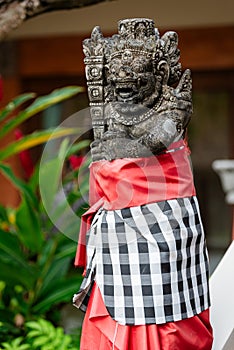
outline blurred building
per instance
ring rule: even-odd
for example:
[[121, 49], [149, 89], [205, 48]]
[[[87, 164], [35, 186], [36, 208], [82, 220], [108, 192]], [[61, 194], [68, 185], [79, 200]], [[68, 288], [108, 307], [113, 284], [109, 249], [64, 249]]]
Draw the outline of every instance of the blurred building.
[[[212, 253], [212, 268], [229, 244], [231, 237], [231, 208], [226, 205], [218, 176], [212, 171], [211, 164], [215, 159], [234, 158], [234, 78], [234, 2], [230, 0], [217, 1], [211, 0], [203, 1], [199, 0], [190, 2], [184, 0], [172, 1], [164, 1], [146, 0], [142, 1], [126, 0], [116, 0], [80, 9], [50, 13], [36, 17], [26, 22], [19, 28], [10, 34], [7, 40], [0, 44], [5, 57], [1, 59], [1, 71], [4, 82], [4, 103], [20, 93], [27, 91], [32, 91], [43, 94], [62, 86], [72, 84], [85, 86], [82, 46], [82, 40], [90, 35], [91, 30], [95, 25], [99, 25], [106, 36], [117, 31], [117, 23], [119, 19], [133, 17], [146, 17], [154, 19], [156, 25], [162, 33], [168, 30], [176, 30], [179, 35], [179, 44], [183, 68], [191, 68], [193, 74], [194, 90], [194, 114], [189, 129], [188, 137], [192, 153], [192, 158], [198, 197], [200, 201], [201, 209], [209, 247]], [[40, 118], [34, 118], [25, 125], [26, 132], [57, 123], [71, 114], [88, 105], [85, 92], [51, 111], [49, 119], [46, 114]], [[15, 203], [17, 199], [14, 192], [1, 185], [5, 190], [1, 195], [1, 201]], [[38, 157], [36, 149], [34, 157]]]

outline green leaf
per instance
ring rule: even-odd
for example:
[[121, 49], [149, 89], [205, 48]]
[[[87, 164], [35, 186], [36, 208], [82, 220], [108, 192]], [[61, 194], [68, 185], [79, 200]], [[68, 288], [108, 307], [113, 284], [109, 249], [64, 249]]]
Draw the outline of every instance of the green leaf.
[[39, 319], [37, 322], [33, 321], [30, 321], [26, 323], [27, 328], [30, 328], [31, 330], [27, 335], [27, 337], [33, 339], [34, 337], [33, 344], [36, 348], [36, 346], [43, 345], [49, 342], [55, 338], [56, 334], [56, 330], [54, 326], [49, 322], [43, 319]]
[[5, 350], [25, 350], [30, 348], [28, 344], [21, 344], [23, 340], [23, 337], [20, 337], [15, 339], [10, 343], [3, 342], [5, 343], [1, 344], [3, 345]]
[[62, 170], [67, 149], [68, 141], [66, 138], [62, 143], [58, 153], [58, 157], [41, 162], [40, 167], [39, 177], [40, 185], [40, 190], [44, 206], [47, 211], [51, 212], [56, 204], [55, 202], [59, 184], [62, 173]]
[[40, 252], [44, 239], [42, 232], [41, 227], [40, 219], [37, 212], [34, 209], [28, 200], [27, 197], [23, 197], [21, 201], [20, 205], [16, 211], [16, 224], [19, 230], [18, 236], [23, 245], [29, 249], [32, 253]]
[[62, 259], [54, 259], [50, 266], [50, 267], [43, 279], [43, 282], [40, 290], [38, 296], [40, 298], [44, 297], [48, 294], [46, 293], [51, 290], [51, 284], [52, 286], [54, 285], [54, 281], [59, 280], [65, 276], [68, 271], [70, 265], [71, 259], [70, 257], [66, 257]]
[[[9, 265], [9, 263], [5, 263], [1, 261], [0, 278], [1, 280], [6, 281], [6, 282], [10, 287], [14, 287], [16, 285], [14, 284], [19, 284], [23, 285], [27, 289], [31, 288], [34, 284], [34, 277], [24, 268], [20, 267], [16, 265]], [[19, 272], [20, 269], [20, 274]]]
[[0, 228], [0, 249], [1, 249], [9, 255], [9, 257], [11, 257], [13, 261], [15, 261], [21, 265], [23, 266], [27, 266], [27, 262], [20, 248], [20, 243], [17, 237], [8, 232], [2, 231]]
[[6, 122], [4, 126], [1, 128], [0, 133], [0, 138], [1, 138], [11, 131], [13, 129], [34, 115], [38, 113], [55, 104], [75, 95], [80, 92], [83, 91], [83, 87], [72, 86], [71, 87], [67, 87], [55, 90], [50, 94], [45, 96], [38, 97], [30, 106], [13, 118]]
[[12, 346], [9, 344], [5, 342], [1, 345], [3, 345], [5, 347], [0, 349], [3, 350], [1, 349], [7, 350], [12, 350]]
[[35, 164], [34, 167], [33, 172], [29, 179], [27, 179], [27, 183], [28, 185], [31, 189], [33, 193], [36, 193], [38, 188], [39, 180], [39, 164]]
[[49, 322], [43, 319], [39, 319], [38, 322], [26, 322], [26, 326], [32, 330], [28, 332], [27, 336], [30, 340], [34, 349], [39, 347], [42, 350], [63, 350], [61, 349], [67, 350], [71, 347], [68, 346], [72, 343], [72, 339], [70, 335], [66, 335], [62, 327], [55, 327]]
[[40, 330], [31, 330], [33, 331], [29, 331], [27, 334], [27, 338], [33, 338], [38, 336], [42, 333], [41, 332]]
[[83, 140], [81, 141], [77, 143], [76, 143], [70, 147], [67, 153], [66, 157], [70, 157], [70, 156], [79, 152], [83, 149], [89, 146], [90, 144], [90, 140]]
[[0, 203], [0, 219], [3, 221], [8, 221], [8, 217], [6, 208], [2, 205]]
[[69, 244], [64, 245], [62, 250], [60, 252], [56, 253], [55, 258], [59, 260], [67, 257], [74, 258], [74, 254], [75, 254], [77, 248], [77, 244], [74, 242], [70, 240], [68, 243]]
[[53, 305], [58, 304], [62, 302], [69, 301], [72, 297], [72, 296], [77, 290], [79, 286], [78, 279], [79, 278], [69, 278], [71, 279], [61, 280], [56, 283], [54, 283], [53, 287], [50, 292], [51, 293], [48, 292], [47, 296], [37, 303], [33, 308], [34, 312], [44, 312], [48, 310]]
[[56, 330], [56, 338], [54, 340], [53, 344], [55, 349], [58, 350], [67, 350], [68, 348], [68, 346], [71, 342], [71, 337], [69, 335], [65, 335], [63, 329], [59, 327]]
[[35, 348], [40, 347], [48, 343], [50, 340], [48, 336], [49, 335], [42, 335], [38, 337], [33, 341], [33, 345]]
[[41, 332], [42, 330], [41, 324], [38, 320], [38, 322], [34, 321], [28, 321], [27, 323], [26, 321], [26, 326], [29, 328], [36, 330], [38, 330], [38, 332]]
[[17, 108], [25, 102], [35, 97], [36, 96], [35, 93], [26, 93], [16, 97], [7, 104], [0, 112], [0, 122], [1, 122], [5, 119]]
[[[19, 239], [17, 237], [0, 229], [0, 249], [7, 254], [9, 261], [5, 264], [2, 260], [1, 263], [0, 276], [0, 280], [11, 281], [9, 280], [14, 278], [12, 276], [14, 273], [16, 279], [19, 283], [30, 288], [35, 278], [35, 271], [33, 267], [28, 264], [27, 258], [25, 254], [21, 251]], [[11, 274], [11, 268], [12, 270], [12, 275]]]
[[54, 346], [50, 344], [45, 344], [47, 345], [42, 346], [40, 350], [57, 350], [53, 348], [55, 347]]
[[58, 217], [54, 215], [55, 210], [58, 204], [56, 201], [56, 197], [59, 190], [59, 186], [62, 173], [62, 170], [68, 146], [68, 141], [66, 138], [62, 143], [58, 153], [58, 156], [55, 158], [47, 160], [46, 161], [42, 160], [40, 167], [39, 177], [40, 187], [41, 196], [43, 204], [50, 217], [52, 214], [52, 221], [55, 222]]
[[47, 291], [49, 291], [53, 288], [55, 281], [60, 281], [66, 274], [68, 270], [72, 260], [75, 255], [75, 244], [71, 242], [68, 238], [59, 233], [56, 236], [56, 243], [55, 241], [55, 236], [52, 244], [51, 240], [43, 247], [40, 258], [38, 262], [41, 266], [40, 270], [41, 272], [39, 277], [42, 282], [37, 289], [37, 295], [40, 299], [47, 295]]
[[[66, 157], [68, 147], [68, 143], [65, 138], [62, 144], [60, 149], [58, 153], [58, 158], [49, 160], [42, 158], [40, 169], [39, 177], [40, 181], [40, 191], [43, 204], [46, 211], [50, 219], [59, 230], [68, 237], [73, 240], [77, 242], [77, 234], [79, 230], [80, 223], [80, 219], [73, 210], [71, 206], [66, 197], [61, 179], [62, 171], [63, 164]], [[87, 183], [84, 188], [82, 184], [82, 190], [89, 188]]]
[[39, 255], [38, 256], [38, 265], [41, 271], [43, 269], [44, 265], [46, 265], [48, 263], [49, 259], [54, 256], [54, 252], [56, 248], [55, 246], [57, 246], [57, 242], [55, 242], [55, 237], [54, 235], [52, 239], [49, 238], [45, 245], [43, 246], [41, 251]]
[[40, 131], [36, 131], [29, 135], [25, 136], [19, 140], [11, 143], [3, 149], [1, 150], [0, 157], [0, 161], [2, 161], [8, 158], [25, 150], [46, 142], [50, 140], [62, 137], [73, 134], [77, 134], [78, 133], [78, 129], [74, 128], [58, 128], [56, 129], [53, 128], [49, 129]]
[[30, 348], [29, 344], [22, 344], [18, 350], [25, 350], [30, 349]]
[[0, 164], [0, 172], [1, 172], [11, 181], [13, 185], [21, 191], [31, 202], [35, 207], [38, 205], [38, 201], [36, 197], [29, 187], [25, 182], [20, 179], [16, 177], [9, 165], [8, 165], [1, 163]]

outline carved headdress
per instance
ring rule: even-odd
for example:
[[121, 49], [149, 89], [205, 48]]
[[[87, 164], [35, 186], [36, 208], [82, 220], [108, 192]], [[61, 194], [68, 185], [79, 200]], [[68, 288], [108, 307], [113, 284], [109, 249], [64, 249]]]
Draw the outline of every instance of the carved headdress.
[[[103, 131], [103, 104], [110, 102], [115, 100], [115, 95], [113, 82], [117, 81], [118, 87], [123, 86], [122, 96], [131, 96], [127, 89], [134, 88], [138, 78], [138, 89], [139, 87], [139, 76], [144, 70], [147, 74], [147, 70], [153, 72], [155, 78], [154, 91], [150, 91], [148, 94], [153, 94], [153, 99], [149, 100], [147, 107], [152, 107], [159, 95], [163, 82], [170, 85], [178, 81], [181, 75], [181, 65], [179, 62], [180, 53], [178, 47], [178, 38], [176, 33], [171, 31], [165, 33], [161, 38], [158, 29], [155, 28], [153, 20], [142, 18], [119, 20], [118, 27], [118, 33], [108, 38], [104, 38], [99, 27], [95, 27], [92, 32], [91, 38], [84, 40], [83, 47], [85, 58], [86, 74], [93, 126], [94, 128], [95, 138], [100, 138]], [[135, 62], [135, 72], [129, 72], [128, 61], [141, 57], [141, 61]], [[143, 102], [135, 99], [134, 103], [139, 103]], [[149, 87], [152, 89], [152, 81]], [[147, 94], [147, 91], [143, 91], [143, 94]], [[148, 90], [145, 86], [144, 90]]]

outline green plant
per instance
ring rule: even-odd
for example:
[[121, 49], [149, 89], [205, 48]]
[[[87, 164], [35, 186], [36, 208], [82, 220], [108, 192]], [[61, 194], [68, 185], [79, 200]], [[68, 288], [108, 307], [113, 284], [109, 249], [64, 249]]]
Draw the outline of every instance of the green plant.
[[26, 323], [26, 338], [20, 337], [15, 339], [10, 342], [2, 342], [0, 350], [25, 350], [29, 349], [36, 350], [77, 350], [79, 346], [78, 342], [74, 341], [70, 335], [64, 333], [63, 328], [59, 327], [54, 327], [52, 323], [43, 319], [38, 319], [38, 321], [32, 321]]
[[43, 319], [39, 319], [38, 322], [27, 322], [26, 326], [31, 329], [27, 335], [27, 338], [31, 340], [33, 349], [39, 348], [42, 350], [65, 350], [67, 349], [76, 350], [77, 348], [72, 347], [72, 339], [70, 335], [64, 334], [64, 330], [60, 327], [55, 328], [51, 323]]
[[22, 343], [23, 341], [23, 337], [19, 337], [13, 340], [9, 343], [6, 342], [2, 343], [3, 348], [0, 349], [2, 350], [25, 350], [30, 349], [30, 345], [28, 344]]
[[[76, 133], [77, 129], [67, 128], [63, 129], [37, 131], [5, 146], [1, 149], [0, 160], [0, 172], [5, 175], [20, 192], [21, 200], [17, 209], [0, 205], [0, 320], [1, 324], [0, 331], [0, 342], [10, 340], [25, 334], [24, 329], [25, 322], [35, 320], [39, 317], [44, 317], [56, 323], [59, 319], [59, 307], [65, 302], [71, 302], [72, 295], [76, 292], [81, 280], [81, 274], [71, 269], [76, 249], [76, 242], [68, 237], [57, 230], [54, 223], [68, 203], [56, 203], [56, 196], [61, 175], [62, 165], [71, 154], [78, 151], [87, 146], [89, 142], [85, 140], [69, 148], [66, 138], [62, 143], [57, 155], [40, 165], [40, 172], [45, 181], [42, 187], [49, 192], [51, 206], [56, 205], [55, 215], [52, 221], [44, 207], [39, 189], [39, 166], [36, 166], [33, 175], [26, 181], [16, 177], [10, 166], [3, 162], [7, 158], [31, 147], [47, 141], [50, 138], [56, 138]], [[21, 123], [49, 106], [65, 99], [79, 92], [79, 88], [71, 87], [58, 90], [47, 96], [39, 97], [28, 107], [9, 119], [10, 114], [25, 102], [32, 98], [33, 94], [26, 94], [18, 97], [0, 112], [0, 121], [5, 120], [5, 124], [0, 132], [0, 138], [3, 137]], [[69, 183], [74, 185], [69, 187], [68, 200], [70, 205], [78, 202], [75, 212], [77, 216], [81, 215], [86, 205], [82, 199], [82, 195], [88, 188], [86, 176], [83, 178], [82, 191], [75, 184], [78, 170], [67, 172], [63, 180], [65, 184]], [[12, 347], [7, 349], [27, 349], [18, 337], [18, 340], [12, 340]], [[79, 232], [79, 222], [77, 219], [76, 226], [73, 231]]]
[[[18, 108], [35, 97], [35, 93], [28, 93], [18, 96], [7, 104], [7, 106], [0, 111], [0, 122], [3, 123], [0, 130], [0, 139], [2, 139], [14, 129], [27, 120], [40, 112], [53, 105], [69, 98], [84, 90], [80, 87], [71, 86], [55, 90], [48, 95], [38, 97], [26, 108], [17, 112]], [[69, 128], [59, 129], [53, 129], [37, 131], [31, 134], [26, 136], [20, 140], [12, 142], [1, 149], [0, 156], [0, 160], [1, 162], [11, 156], [24, 150], [45, 142], [52, 137], [55, 138], [78, 132], [77, 130]]]

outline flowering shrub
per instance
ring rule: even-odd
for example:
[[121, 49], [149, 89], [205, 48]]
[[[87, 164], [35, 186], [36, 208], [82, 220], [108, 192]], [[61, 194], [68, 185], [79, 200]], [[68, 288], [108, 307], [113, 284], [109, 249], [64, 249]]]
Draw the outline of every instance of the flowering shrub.
[[[3, 349], [15, 349], [19, 350], [30, 349], [65, 349], [71, 349], [69, 337], [64, 335], [62, 330], [54, 328], [43, 320], [31, 323], [43, 317], [57, 325], [60, 307], [66, 302], [71, 302], [72, 296], [79, 286], [81, 279], [81, 274], [72, 268], [76, 249], [76, 243], [57, 230], [47, 213], [43, 205], [39, 189], [39, 166], [28, 163], [31, 156], [25, 152], [31, 147], [45, 142], [49, 139], [68, 135], [77, 131], [71, 128], [38, 131], [26, 136], [16, 131], [17, 140], [2, 147], [0, 155], [0, 172], [7, 177], [20, 192], [21, 200], [17, 209], [0, 205], [0, 339], [0, 343]], [[53, 92], [49, 95], [40, 97], [25, 109], [12, 116], [19, 106], [33, 98], [35, 94], [25, 94], [14, 99], [0, 112], [0, 121], [5, 122], [0, 131], [1, 138], [32, 116], [55, 103], [59, 102], [79, 92], [80, 88], [68, 87]], [[75, 184], [80, 165], [72, 157], [72, 152], [87, 147], [89, 141], [83, 141], [69, 149], [65, 141], [56, 155], [45, 164], [41, 164], [40, 170], [45, 173], [49, 170], [55, 184], [57, 183], [58, 172], [61, 152], [67, 154], [66, 158], [69, 163], [69, 156], [71, 160], [71, 171], [65, 171], [64, 182]], [[60, 335], [65, 343], [64, 347], [60, 346], [46, 347], [32, 336], [36, 330], [32, 330], [27, 334], [28, 330], [37, 324], [41, 328], [53, 330], [57, 340]], [[9, 166], [3, 161], [15, 154], [19, 154], [23, 165], [28, 166], [26, 180], [17, 177]], [[84, 210], [84, 202], [78, 186], [69, 186], [68, 198], [71, 204], [78, 203], [75, 210], [77, 215], [81, 215]], [[84, 178], [83, 193], [88, 187], [86, 178]], [[44, 333], [40, 340], [49, 338]], [[78, 226], [73, 229], [78, 233]], [[27, 343], [23, 340], [26, 335]], [[63, 203], [59, 203], [61, 209]]]

